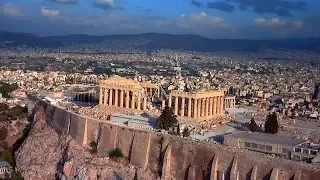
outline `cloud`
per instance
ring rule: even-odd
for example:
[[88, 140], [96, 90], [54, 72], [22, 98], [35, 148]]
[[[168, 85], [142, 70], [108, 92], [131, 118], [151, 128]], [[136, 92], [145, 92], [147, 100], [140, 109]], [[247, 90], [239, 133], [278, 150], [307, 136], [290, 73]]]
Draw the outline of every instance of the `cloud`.
[[92, 3], [94, 7], [100, 8], [105, 10], [112, 9], [120, 10], [124, 10], [124, 8], [123, 7], [119, 7], [115, 4], [114, 0], [93, 0]]
[[303, 1], [299, 1], [279, 0], [226, 0], [224, 1], [208, 3], [208, 7], [211, 8], [221, 10], [227, 12], [231, 12], [234, 10], [235, 4], [242, 10], [246, 10], [250, 8], [252, 8], [254, 12], [259, 14], [268, 13], [272, 13], [276, 14], [280, 16], [292, 16], [291, 11], [305, 11], [306, 9], [306, 3]]
[[7, 16], [14, 17], [23, 17], [24, 15], [24, 14], [21, 9], [20, 6], [11, 4], [7, 4], [2, 6], [1, 5], [0, 10], [1, 14], [3, 14]]
[[281, 20], [278, 18], [274, 18], [267, 20], [269, 19], [261, 18], [257, 18], [254, 20], [257, 25], [262, 25], [277, 26], [282, 26], [286, 25], [286, 21], [285, 20]]
[[264, 18], [257, 18], [254, 20], [256, 24], [264, 24], [268, 21]]
[[223, 28], [229, 27], [230, 25], [225, 22], [222, 18], [215, 16], [209, 15], [204, 12], [199, 12], [201, 13], [189, 14], [182, 14], [177, 20], [177, 24], [179, 27], [188, 28], [197, 28], [203, 26], [201, 25], [208, 26], [213, 26]]
[[192, 0], [191, 3], [192, 5], [198, 7], [198, 8], [201, 7], [201, 3], [196, 1], [197, 0]]
[[231, 11], [235, 10], [235, 6], [233, 6], [233, 5], [226, 2], [221, 1], [219, 2], [208, 2], [207, 4], [208, 8], [216, 9], [227, 12], [233, 12]]
[[55, 17], [59, 15], [60, 14], [60, 10], [54, 10], [45, 8], [41, 8], [40, 13], [41, 11], [42, 16], [51, 17]]
[[49, 0], [56, 3], [67, 4], [78, 4], [78, 0]]
[[292, 23], [295, 28], [302, 28], [303, 26], [303, 22], [299, 21], [293, 21]]

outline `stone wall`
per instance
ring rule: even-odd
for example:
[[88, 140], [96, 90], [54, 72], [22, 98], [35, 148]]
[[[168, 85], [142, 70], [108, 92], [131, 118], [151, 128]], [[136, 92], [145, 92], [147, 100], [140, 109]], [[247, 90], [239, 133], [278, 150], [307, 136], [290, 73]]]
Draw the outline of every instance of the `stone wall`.
[[87, 117], [81, 117], [77, 114], [50, 106], [46, 106], [47, 122], [57, 129], [63, 129], [57, 133], [68, 133], [80, 144], [87, 145], [96, 138], [99, 137], [98, 153], [101, 155], [107, 155], [108, 151], [118, 146], [130, 163], [136, 166], [149, 169], [153, 172], [157, 172], [161, 175], [162, 179], [222, 179], [222, 175], [226, 179], [302, 179], [320, 179], [320, 170], [319, 166], [310, 165], [283, 159], [271, 157], [266, 155], [232, 147], [211, 144], [204, 142], [196, 141], [158, 133], [150, 131], [139, 130], [124, 126], [121, 126], [107, 122]]

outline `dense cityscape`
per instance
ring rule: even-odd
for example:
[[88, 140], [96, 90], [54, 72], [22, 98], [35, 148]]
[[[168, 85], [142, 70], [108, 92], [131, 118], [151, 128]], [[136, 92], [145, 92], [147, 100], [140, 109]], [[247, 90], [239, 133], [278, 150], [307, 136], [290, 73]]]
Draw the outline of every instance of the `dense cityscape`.
[[53, 0], [35, 1], [0, 0], [0, 179], [9, 180], [167, 180], [320, 180], [320, 38], [319, 13], [320, 1], [290, 0], [246, 1], [242, 0], [134, 1], [110, 0]]

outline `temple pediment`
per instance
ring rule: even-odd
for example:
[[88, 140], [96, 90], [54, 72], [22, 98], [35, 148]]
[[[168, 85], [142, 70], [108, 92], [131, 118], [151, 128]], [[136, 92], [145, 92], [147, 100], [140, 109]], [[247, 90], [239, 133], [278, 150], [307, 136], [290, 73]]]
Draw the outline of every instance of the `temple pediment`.
[[100, 87], [107, 88], [123, 89], [127, 89], [136, 90], [141, 89], [143, 88], [138, 81], [133, 80], [118, 76], [113, 76], [106, 79], [100, 81]]

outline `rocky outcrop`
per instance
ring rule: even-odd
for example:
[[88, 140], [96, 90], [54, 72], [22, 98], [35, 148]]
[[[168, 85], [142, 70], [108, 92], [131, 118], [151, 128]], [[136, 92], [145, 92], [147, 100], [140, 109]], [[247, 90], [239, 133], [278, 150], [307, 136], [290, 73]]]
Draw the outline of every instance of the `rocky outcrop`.
[[134, 179], [135, 174], [140, 179], [159, 179], [158, 175], [150, 172], [150, 171], [135, 167], [128, 164], [124, 161], [116, 161], [111, 160], [107, 157], [92, 156], [86, 148], [80, 145], [72, 138], [68, 135], [58, 135], [54, 129], [46, 121], [45, 111], [41, 106], [35, 112], [31, 130], [27, 138], [15, 154], [16, 167], [27, 180], [42, 179], [48, 180], [53, 179], [77, 179], [81, 180], [90, 179], [116, 179]]
[[[320, 171], [319, 166], [298, 162], [240, 149], [193, 140], [181, 138], [174, 136], [117, 125], [109, 122], [79, 115], [63, 109], [48, 105], [43, 105], [36, 111], [30, 134], [21, 147], [16, 153], [17, 169], [28, 179], [132, 179], [137, 175], [139, 179], [160, 179], [168, 180], [177, 179], [187, 179], [191, 180], [202, 179], [308, 179], [320, 179]], [[107, 151], [117, 147], [121, 149], [125, 158], [117, 162], [110, 160], [107, 156]], [[85, 147], [92, 141], [100, 140], [97, 148], [98, 156], [92, 156]]]

